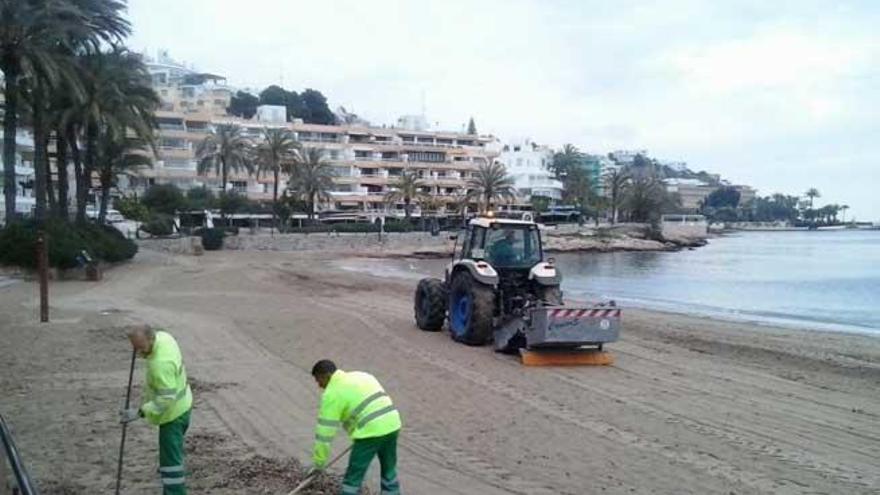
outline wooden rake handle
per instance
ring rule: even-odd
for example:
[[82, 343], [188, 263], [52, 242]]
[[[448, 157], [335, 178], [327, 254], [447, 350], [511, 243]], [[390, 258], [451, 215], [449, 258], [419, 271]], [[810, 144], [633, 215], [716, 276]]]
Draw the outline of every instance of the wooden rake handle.
[[[294, 490], [288, 493], [288, 495], [295, 495], [299, 493], [309, 485], [314, 479], [314, 477], [321, 471], [312, 470]], [[337, 462], [343, 457], [351, 451], [353, 445], [349, 445], [345, 450], [340, 453], [335, 457], [327, 464], [325, 468], [329, 468]]]

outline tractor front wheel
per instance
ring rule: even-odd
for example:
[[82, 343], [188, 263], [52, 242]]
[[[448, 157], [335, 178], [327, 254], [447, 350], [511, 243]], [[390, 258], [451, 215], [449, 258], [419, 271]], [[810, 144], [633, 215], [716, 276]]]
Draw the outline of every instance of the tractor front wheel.
[[491, 287], [478, 282], [467, 272], [460, 272], [453, 278], [449, 292], [449, 325], [450, 333], [453, 339], [464, 344], [477, 346], [487, 344], [492, 339], [494, 304], [494, 292]]

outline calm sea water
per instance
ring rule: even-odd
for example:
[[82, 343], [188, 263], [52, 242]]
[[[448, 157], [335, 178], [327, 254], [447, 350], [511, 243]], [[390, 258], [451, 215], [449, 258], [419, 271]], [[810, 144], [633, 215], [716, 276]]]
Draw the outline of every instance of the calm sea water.
[[[635, 252], [560, 254], [555, 256], [564, 274], [563, 288], [567, 298], [591, 300], [608, 298], [633, 306], [772, 324], [831, 330], [856, 331], [880, 334], [880, 231], [820, 231], [816, 232], [751, 232], [735, 234], [712, 240], [707, 247], [682, 252], [640, 253]], [[416, 262], [396, 261], [376, 272], [416, 278], [425, 274], [441, 274], [445, 261], [433, 260]]]

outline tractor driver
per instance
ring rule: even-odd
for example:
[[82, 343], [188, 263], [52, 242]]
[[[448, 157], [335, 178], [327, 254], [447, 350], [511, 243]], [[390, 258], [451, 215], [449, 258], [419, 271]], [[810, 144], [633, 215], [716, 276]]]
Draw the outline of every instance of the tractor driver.
[[492, 263], [500, 266], [513, 264], [517, 262], [517, 256], [515, 248], [516, 234], [515, 230], [509, 229], [504, 232], [504, 236], [494, 242], [489, 249], [489, 257]]

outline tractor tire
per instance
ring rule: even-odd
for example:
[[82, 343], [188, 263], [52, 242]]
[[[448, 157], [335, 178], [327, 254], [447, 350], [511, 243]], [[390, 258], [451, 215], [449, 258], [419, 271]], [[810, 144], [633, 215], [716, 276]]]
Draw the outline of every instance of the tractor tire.
[[539, 286], [537, 290], [537, 295], [544, 305], [549, 305], [554, 306], [563, 305], [563, 295], [560, 286], [556, 285], [557, 286]]
[[453, 278], [449, 292], [449, 326], [450, 334], [453, 339], [467, 345], [478, 346], [487, 344], [493, 338], [493, 318], [495, 302], [495, 295], [492, 288], [478, 282], [467, 272], [461, 272]]
[[415, 318], [418, 328], [424, 331], [431, 331], [435, 332], [441, 330], [446, 316], [447, 292], [445, 285], [441, 280], [432, 278], [426, 278], [419, 281], [415, 292], [414, 303], [414, 310]]

